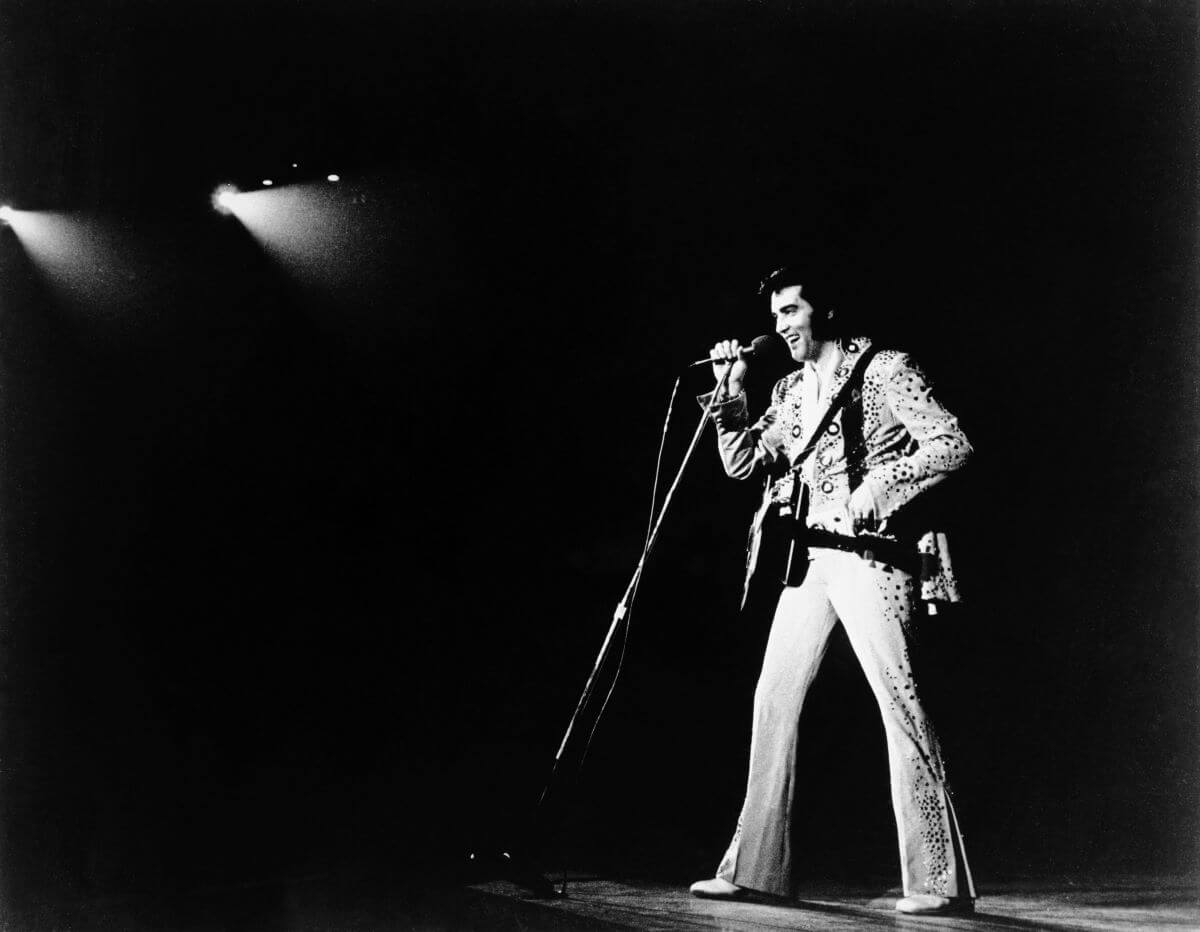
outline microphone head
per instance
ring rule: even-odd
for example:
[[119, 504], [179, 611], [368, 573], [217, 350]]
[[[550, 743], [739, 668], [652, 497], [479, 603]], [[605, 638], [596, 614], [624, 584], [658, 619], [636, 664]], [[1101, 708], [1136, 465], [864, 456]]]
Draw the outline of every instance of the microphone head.
[[773, 347], [776, 336], [768, 334], [763, 334], [753, 339], [749, 348], [744, 351], [745, 355], [753, 357], [766, 355]]

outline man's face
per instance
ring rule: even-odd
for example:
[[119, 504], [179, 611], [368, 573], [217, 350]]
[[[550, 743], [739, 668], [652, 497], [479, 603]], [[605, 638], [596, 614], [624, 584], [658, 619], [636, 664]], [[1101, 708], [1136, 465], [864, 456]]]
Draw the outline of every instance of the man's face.
[[800, 296], [802, 286], [796, 285], [783, 288], [771, 295], [771, 312], [775, 321], [775, 330], [787, 343], [792, 358], [797, 362], [815, 361], [819, 347], [813, 336], [812, 329], [813, 307]]

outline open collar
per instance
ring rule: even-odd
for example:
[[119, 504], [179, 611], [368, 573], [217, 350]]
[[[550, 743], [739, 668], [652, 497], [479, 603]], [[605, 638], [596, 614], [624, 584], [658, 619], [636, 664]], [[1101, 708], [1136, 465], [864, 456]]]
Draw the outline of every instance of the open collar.
[[836, 396], [853, 372], [861, 356], [871, 346], [871, 341], [867, 336], [841, 339], [838, 344], [842, 352], [842, 358], [835, 368], [828, 388], [824, 395], [825, 402], [822, 406], [822, 412], [828, 405], [829, 400]]

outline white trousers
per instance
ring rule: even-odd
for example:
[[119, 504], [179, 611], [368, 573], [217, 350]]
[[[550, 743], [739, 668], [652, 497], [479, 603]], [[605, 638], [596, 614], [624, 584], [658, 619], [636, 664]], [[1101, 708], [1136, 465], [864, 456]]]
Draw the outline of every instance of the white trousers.
[[741, 886], [781, 896], [792, 895], [792, 829], [799, 717], [803, 701], [818, 669], [834, 625], [840, 619], [879, 706], [886, 732], [893, 804], [897, 826], [904, 893], [973, 897], [975, 893], [949, 794], [936, 738], [920, 703], [908, 658], [907, 630], [913, 616], [914, 580], [909, 574], [880, 563], [871, 564], [857, 554], [814, 548], [806, 577], [800, 586], [785, 588], [778, 603], [756, 691], [747, 793], [736, 833], [715, 875]]

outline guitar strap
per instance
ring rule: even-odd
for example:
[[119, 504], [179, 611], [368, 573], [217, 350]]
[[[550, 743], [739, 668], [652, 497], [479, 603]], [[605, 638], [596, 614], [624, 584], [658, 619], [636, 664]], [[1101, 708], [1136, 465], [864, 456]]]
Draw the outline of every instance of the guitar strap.
[[807, 459], [814, 451], [819, 441], [821, 434], [825, 432], [838, 412], [850, 399], [856, 388], [860, 390], [865, 378], [865, 371], [871, 360], [880, 348], [876, 346], [870, 346], [861, 355], [848, 379], [831, 401], [823, 416], [811, 434], [808, 441], [800, 453], [794, 458], [792, 470], [798, 473]]
[[[872, 346], [867, 348], [855, 363], [855, 369], [832, 400], [791, 469], [794, 473], [793, 494], [790, 510], [792, 518], [797, 522], [803, 522], [807, 514], [807, 485], [799, 474], [803, 464], [815, 449], [820, 437], [840, 410], [851, 398], [856, 388], [862, 385], [867, 367], [878, 349]], [[741, 604], [744, 609], [749, 596], [750, 584], [757, 565], [764, 523], [770, 510], [769, 490], [773, 478], [768, 474], [762, 504], [754, 516], [748, 536], [746, 566]], [[796, 535], [791, 533], [785, 582], [807, 568], [807, 560], [797, 558], [806, 556], [806, 545], [802, 551], [797, 550]]]
[[[826, 431], [836, 415], [854, 395], [856, 389], [860, 395], [867, 367], [878, 350], [878, 346], [870, 346], [865, 350], [856, 363], [853, 371], [831, 402], [800, 453], [793, 461], [793, 491], [790, 505], [791, 519], [799, 523], [806, 521], [808, 506], [808, 487], [801, 474], [806, 460], [813, 454], [822, 434]], [[807, 546], [798, 532], [793, 532], [790, 537], [786, 566], [783, 581], [786, 586], [798, 586], [807, 570]]]

